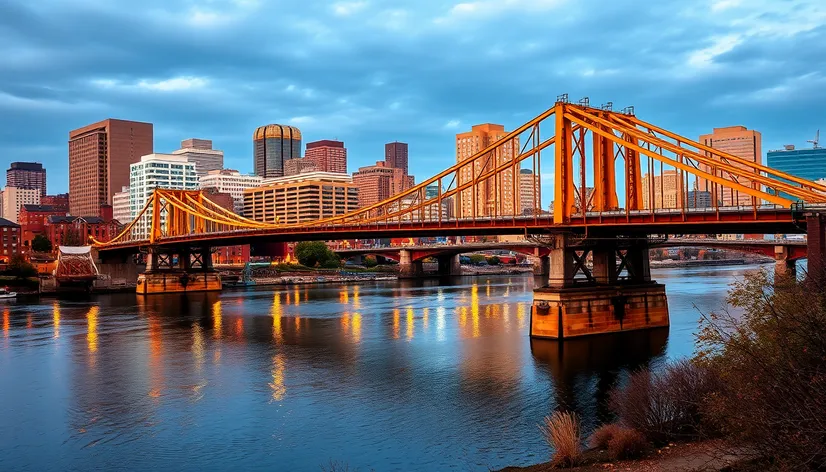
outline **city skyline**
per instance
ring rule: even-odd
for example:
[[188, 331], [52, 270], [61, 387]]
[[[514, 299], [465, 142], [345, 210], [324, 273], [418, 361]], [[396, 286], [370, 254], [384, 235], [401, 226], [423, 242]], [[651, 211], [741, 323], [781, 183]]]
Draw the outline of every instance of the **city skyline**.
[[[477, 123], [497, 122], [510, 129], [551, 105], [558, 94], [569, 93], [573, 100], [588, 95], [595, 104], [613, 101], [618, 108], [634, 104], [639, 115], [693, 138], [714, 127], [738, 124], [763, 132], [766, 150], [793, 143], [803, 146], [818, 128], [826, 128], [815, 112], [826, 104], [825, 76], [811, 67], [824, 53], [824, 8], [818, 1], [797, 1], [793, 7], [766, 2], [707, 1], [689, 10], [673, 0], [620, 24], [604, 20], [605, 30], [581, 35], [582, 25], [618, 14], [621, 4], [597, 9], [587, 2], [545, 1], [417, 3], [342, 2], [311, 13], [301, 5], [290, 9], [299, 19], [282, 31], [272, 32], [267, 19], [279, 6], [266, 2], [214, 2], [200, 7], [152, 1], [136, 10], [99, 9], [90, 1], [74, 0], [47, 10], [15, 0], [1, 16], [5, 74], [0, 79], [0, 111], [15, 118], [0, 139], [0, 152], [12, 161], [41, 162], [50, 170], [49, 186], [55, 194], [68, 188], [59, 176], [67, 170], [65, 133], [69, 130], [110, 117], [155, 123], [155, 150], [171, 153], [181, 140], [194, 135], [213, 140], [227, 155], [226, 167], [251, 173], [249, 133], [262, 123], [282, 123], [300, 127], [308, 140], [337, 139], [348, 143], [352, 170], [379, 160], [383, 143], [400, 140], [414, 148], [409, 173], [424, 177], [438, 170], [451, 155], [454, 134]], [[619, 46], [635, 52], [620, 59], [610, 50], [604, 37], [625, 38]], [[85, 48], [100, 34], [107, 34], [112, 50], [98, 51]], [[266, 37], [279, 48], [250, 48]], [[66, 18], [62, 28], [53, 28], [48, 15]], [[498, 24], [494, 39], [485, 33]], [[512, 74], [514, 67], [531, 73]]]

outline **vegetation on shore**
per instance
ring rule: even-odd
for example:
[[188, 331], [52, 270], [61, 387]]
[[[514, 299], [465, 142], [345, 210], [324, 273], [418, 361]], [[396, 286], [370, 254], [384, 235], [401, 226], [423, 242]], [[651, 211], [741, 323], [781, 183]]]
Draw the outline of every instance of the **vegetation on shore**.
[[[698, 351], [693, 358], [673, 363], [658, 371], [642, 368], [611, 391], [609, 405], [615, 416], [615, 422], [598, 427], [590, 436], [590, 462], [641, 457], [660, 447], [680, 441], [702, 441], [715, 438], [720, 457], [742, 456], [744, 464], [759, 461], [759, 470], [826, 470], [826, 304], [826, 287], [817, 276], [798, 281], [792, 278], [773, 279], [765, 270], [747, 276], [732, 287], [728, 299], [730, 310], [704, 315], [697, 338]], [[589, 462], [589, 454], [582, 454], [579, 424], [575, 413], [558, 411], [546, 418], [540, 429], [554, 452], [548, 467], [569, 467]]]

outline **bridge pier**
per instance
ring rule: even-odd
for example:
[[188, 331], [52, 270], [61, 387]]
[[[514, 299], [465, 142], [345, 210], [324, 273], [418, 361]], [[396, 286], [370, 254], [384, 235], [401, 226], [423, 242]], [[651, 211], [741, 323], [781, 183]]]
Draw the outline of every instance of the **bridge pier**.
[[178, 247], [169, 249], [163, 248], [150, 248], [147, 259], [147, 267], [146, 272], [138, 277], [136, 292], [140, 294], [179, 293], [184, 292], [219, 291], [222, 289], [220, 274], [213, 269], [211, 254], [209, 247]]
[[399, 278], [413, 278], [420, 277], [424, 274], [423, 263], [421, 260], [415, 261], [412, 260], [412, 251], [405, 249], [400, 250], [399, 271]]
[[811, 213], [806, 215], [807, 233], [807, 261], [808, 265], [807, 274], [808, 278], [821, 285], [826, 281], [826, 240], [826, 215], [818, 213]]
[[[651, 280], [648, 258], [648, 243], [644, 240], [619, 239], [613, 240], [575, 240], [568, 235], [557, 235], [553, 241], [550, 253], [550, 268], [549, 287], [534, 290], [534, 302], [531, 314], [530, 337], [559, 339], [606, 333], [663, 327], [669, 325], [669, 319], [665, 286]], [[590, 258], [592, 263], [590, 269], [587, 263]]]
[[785, 246], [775, 246], [775, 280], [783, 278], [790, 278], [795, 279], [797, 275], [796, 260], [790, 258], [789, 247]]
[[547, 256], [538, 256], [533, 260], [534, 268], [534, 276], [548, 276], [550, 273], [550, 268], [551, 260], [550, 256], [546, 255]]
[[453, 255], [437, 256], [438, 268], [438, 276], [461, 276], [462, 274], [459, 254]]

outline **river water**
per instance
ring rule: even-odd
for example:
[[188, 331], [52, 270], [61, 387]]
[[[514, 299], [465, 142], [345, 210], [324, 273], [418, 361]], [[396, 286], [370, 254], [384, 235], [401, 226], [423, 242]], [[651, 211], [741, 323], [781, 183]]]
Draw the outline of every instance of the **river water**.
[[654, 279], [666, 284], [671, 318], [670, 329], [561, 342], [529, 340], [528, 333], [533, 277], [501, 276], [329, 286], [266, 287], [221, 293], [139, 297], [130, 293], [71, 300], [3, 303], [0, 345], [0, 470], [184, 470], [317, 471], [334, 461], [362, 471], [480, 471], [547, 460], [549, 452], [536, 426], [560, 404], [580, 412], [588, 429], [607, 416], [604, 404], [608, 389], [630, 369], [691, 355], [700, 312], [721, 308], [730, 282], [757, 266], [654, 270]]

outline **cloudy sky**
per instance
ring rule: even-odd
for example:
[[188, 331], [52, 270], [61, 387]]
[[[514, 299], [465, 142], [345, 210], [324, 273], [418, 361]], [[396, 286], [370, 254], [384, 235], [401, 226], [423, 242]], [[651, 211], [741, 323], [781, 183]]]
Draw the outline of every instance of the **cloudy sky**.
[[108, 117], [153, 122], [156, 152], [171, 152], [186, 137], [210, 138], [226, 154], [226, 167], [252, 171], [252, 130], [270, 122], [301, 127], [306, 140], [341, 139], [349, 149], [349, 171], [383, 158], [383, 143], [395, 140], [410, 142], [411, 172], [422, 179], [455, 162], [454, 135], [479, 122], [497, 122], [512, 128], [550, 107], [558, 94], [569, 93], [573, 100], [589, 95], [593, 105], [613, 100], [616, 109], [633, 104], [639, 117], [692, 138], [715, 127], [741, 124], [763, 132], [764, 151], [789, 143], [804, 145], [820, 127], [826, 135], [826, 3], [822, 0], [487, 0], [363, 0], [338, 2], [269, 0], [50, 0], [40, 1], [8, 0], [0, 1], [0, 163], [34, 160], [46, 164], [50, 193], [67, 191], [67, 137], [69, 130]]

